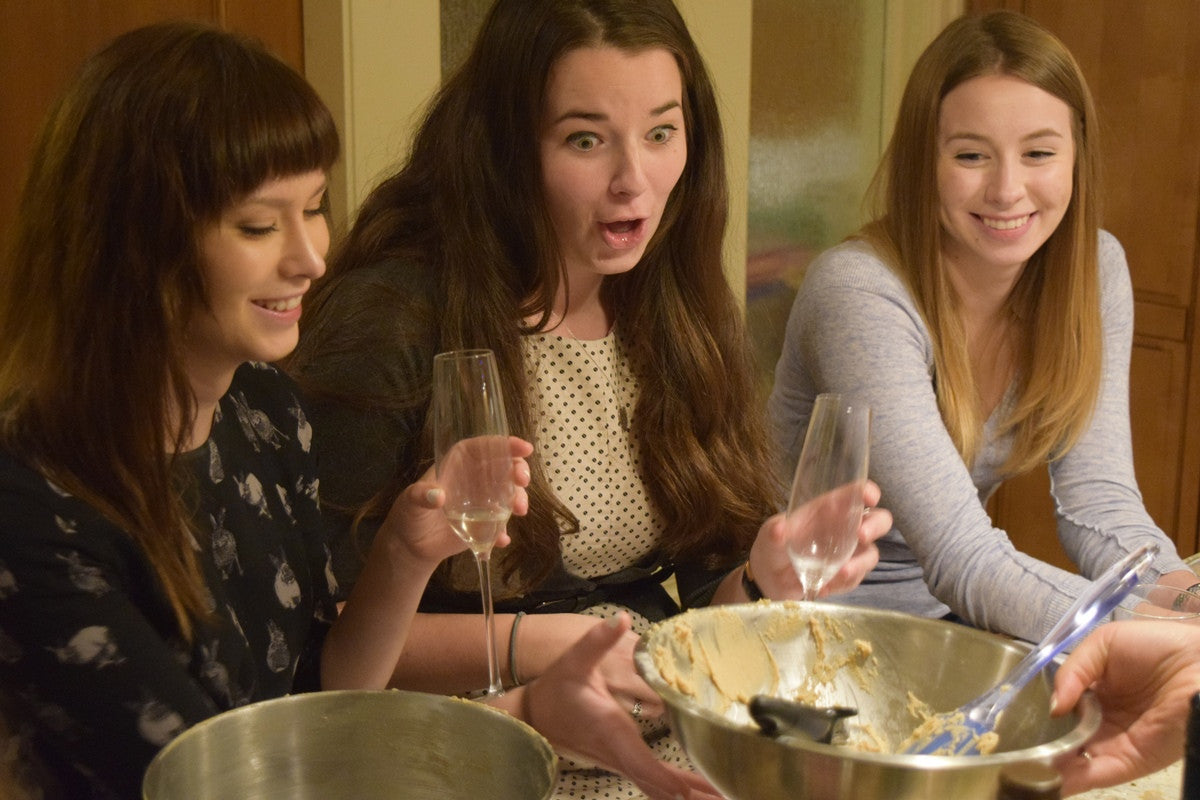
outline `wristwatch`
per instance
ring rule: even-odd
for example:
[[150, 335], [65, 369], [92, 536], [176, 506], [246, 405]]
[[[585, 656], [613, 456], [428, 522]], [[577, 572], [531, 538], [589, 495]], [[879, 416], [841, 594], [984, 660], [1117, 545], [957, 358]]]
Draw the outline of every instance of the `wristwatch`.
[[752, 574], [749, 560], [744, 564], [741, 579], [741, 584], [750, 601], [754, 602], [764, 599], [765, 596], [761, 589], [755, 581]]

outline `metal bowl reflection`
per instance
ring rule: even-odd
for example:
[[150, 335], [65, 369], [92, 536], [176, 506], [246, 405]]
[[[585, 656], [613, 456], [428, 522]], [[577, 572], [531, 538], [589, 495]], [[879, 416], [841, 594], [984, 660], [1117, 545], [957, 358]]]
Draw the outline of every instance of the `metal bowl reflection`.
[[[934, 711], [952, 710], [998, 682], [1028, 652], [1027, 646], [965, 626], [888, 611], [823, 603], [764, 603], [696, 609], [655, 625], [640, 641], [634, 656], [639, 672], [666, 701], [675, 734], [698, 769], [730, 800], [857, 799], [993, 798], [1001, 770], [1012, 763], [1046, 761], [1079, 747], [1098, 729], [1101, 712], [1089, 693], [1073, 713], [1052, 720], [1048, 712], [1052, 685], [1044, 673], [1022, 691], [996, 727], [1001, 742], [991, 755], [955, 757], [909, 755], [893, 752], [921, 720], [910, 708], [914, 697]], [[745, 703], [755, 694], [781, 696], [814, 704], [858, 707], [859, 713], [848, 727], [850, 745], [830, 745], [793, 738], [772, 739], [762, 734], [751, 719]]]
[[296, 695], [260, 702], [223, 713], [190, 728], [165, 747], [150, 764], [143, 783], [144, 800], [290, 799], [357, 800], [408, 798], [416, 800], [474, 800], [481, 797], [526, 800], [549, 797], [555, 783], [556, 757], [546, 740], [524, 723], [481, 704], [436, 695], [398, 691], [331, 691]]

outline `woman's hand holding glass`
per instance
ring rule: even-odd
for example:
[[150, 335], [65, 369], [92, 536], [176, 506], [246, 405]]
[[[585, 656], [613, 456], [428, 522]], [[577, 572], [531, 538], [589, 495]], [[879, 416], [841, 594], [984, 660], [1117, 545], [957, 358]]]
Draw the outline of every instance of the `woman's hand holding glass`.
[[865, 506], [862, 498], [867, 479], [870, 438], [870, 411], [868, 407], [842, 395], [822, 394], [816, 398], [794, 477], [784, 523], [788, 551], [806, 600], [813, 600], [855, 552]]
[[[371, 551], [333, 630], [329, 633], [322, 657], [322, 679], [324, 688], [382, 688], [393, 684], [423, 589], [440, 561], [465, 549], [466, 544], [451, 528], [444, 514], [445, 494], [431, 469], [397, 496], [371, 545]], [[507, 441], [511, 479], [516, 488], [513, 495], [513, 513], [523, 515], [529, 507], [525, 488], [531, 475], [525, 459], [533, 452], [531, 444], [511, 436]], [[508, 543], [507, 533], [501, 532], [495, 544], [502, 546]]]
[[[788, 529], [784, 514], [776, 514], [768, 519], [761, 527], [750, 554], [755, 579], [763, 593], [771, 599], [804, 599], [804, 591], [788, 552]], [[850, 557], [817, 594], [822, 597], [850, 590], [857, 586], [878, 563], [880, 556], [875, 542], [893, 527], [893, 518], [890, 512], [877, 506], [881, 497], [880, 488], [868, 479], [862, 489], [862, 500], [865, 510], [857, 530], [855, 549]]]
[[488, 350], [464, 350], [441, 353], [434, 357], [432, 406], [434, 447], [437, 477], [444, 493], [443, 511], [454, 529], [470, 548], [478, 567], [485, 627], [485, 643], [489, 674], [488, 695], [503, 693], [496, 642], [489, 566], [491, 551], [512, 512], [516, 489], [513, 479], [506, 412], [494, 354]]
[[[395, 500], [381, 529], [395, 531], [394, 544], [405, 551], [414, 561], [434, 565], [468, 548], [467, 543], [449, 524], [443, 509], [445, 502], [445, 493], [436, 476], [435, 468], [431, 467], [420, 479], [407, 487]], [[523, 516], [528, 512], [528, 498], [526, 490], [530, 480], [530, 469], [526, 460], [534, 451], [531, 444], [517, 437], [509, 436], [508, 447], [512, 462], [512, 478], [515, 488], [512, 503], [512, 515]], [[494, 542], [497, 547], [507, 546], [510, 541], [506, 531], [501, 531]]]

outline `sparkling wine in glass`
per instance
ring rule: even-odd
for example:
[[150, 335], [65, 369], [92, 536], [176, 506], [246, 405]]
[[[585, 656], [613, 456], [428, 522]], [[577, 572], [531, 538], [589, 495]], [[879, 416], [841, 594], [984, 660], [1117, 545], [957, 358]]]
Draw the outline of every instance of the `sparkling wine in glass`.
[[432, 406], [436, 473], [446, 497], [444, 511], [453, 529], [468, 545], [476, 561], [481, 588], [489, 678], [488, 696], [502, 694], [494, 625], [489, 563], [493, 546], [511, 513], [515, 489], [503, 397], [494, 355], [490, 350], [463, 350], [440, 353], [434, 358]]
[[854, 553], [864, 508], [863, 495], [867, 479], [870, 432], [870, 409], [841, 394], [820, 394], [816, 398], [791, 490], [785, 521], [788, 552], [807, 601], [812, 600]]

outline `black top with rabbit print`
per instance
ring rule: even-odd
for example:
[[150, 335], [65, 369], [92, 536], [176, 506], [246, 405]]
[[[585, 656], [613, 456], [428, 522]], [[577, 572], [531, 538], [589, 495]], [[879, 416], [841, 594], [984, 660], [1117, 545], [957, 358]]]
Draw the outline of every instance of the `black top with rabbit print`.
[[138, 797], [143, 770], [158, 749], [187, 727], [226, 709], [319, 686], [319, 649], [334, 614], [332, 576], [318, 498], [317, 464], [311, 449], [312, 432], [293, 383], [270, 365], [246, 364], [219, 403], [208, 443], [183, 457], [196, 507], [196, 548], [210, 595], [214, 622], [200, 627], [191, 647], [186, 647], [147, 562], [130, 538], [77, 498], [66, 495], [36, 472], [0, 451], [0, 694], [10, 718], [33, 745], [41, 762], [63, 785], [58, 789], [66, 797]]

